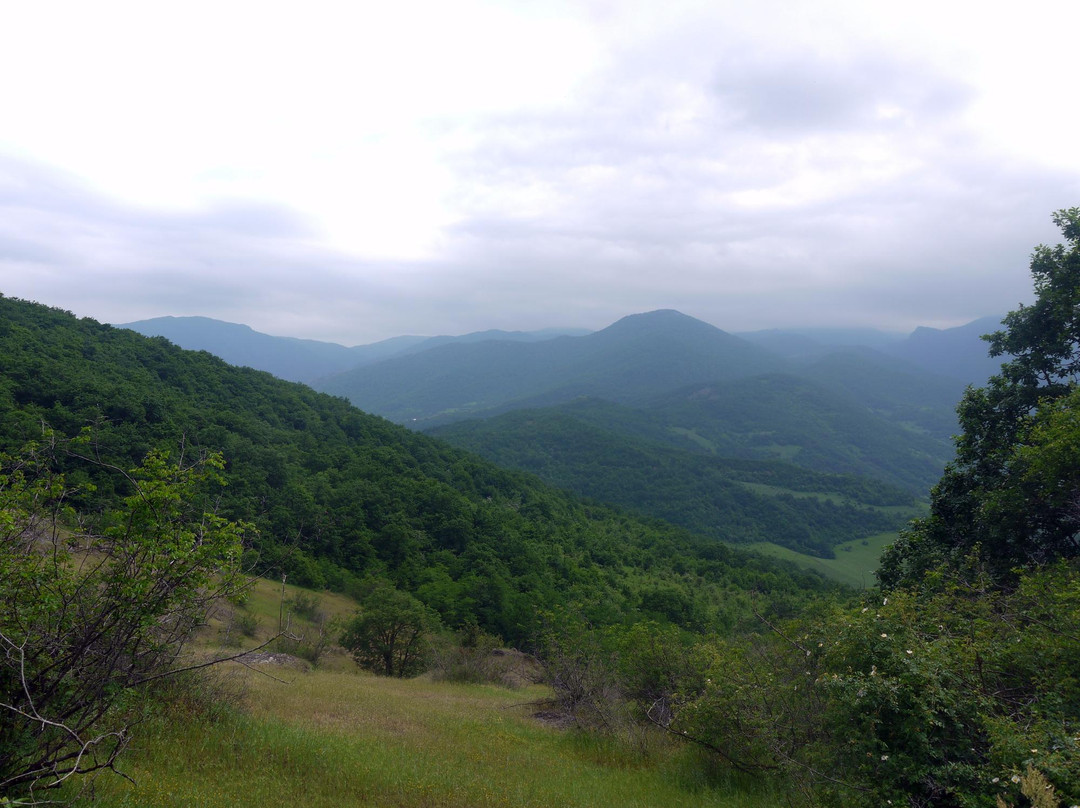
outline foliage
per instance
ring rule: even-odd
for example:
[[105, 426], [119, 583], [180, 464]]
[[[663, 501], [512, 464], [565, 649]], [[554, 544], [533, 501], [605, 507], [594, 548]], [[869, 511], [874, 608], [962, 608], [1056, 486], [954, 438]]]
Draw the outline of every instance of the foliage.
[[432, 430], [432, 434], [480, 454], [497, 463], [537, 474], [545, 481], [584, 496], [678, 524], [703, 536], [734, 543], [765, 541], [829, 558], [836, 543], [899, 528], [910, 518], [907, 513], [885, 512], [872, 505], [912, 505], [913, 495], [872, 479], [816, 472], [778, 461], [726, 458], [659, 445], [657, 436], [644, 437], [627, 431], [631, 424], [619, 422], [620, 408], [604, 407], [605, 425], [599, 425], [580, 402], [572, 408], [516, 411], [483, 421], [466, 421]]
[[523, 656], [505, 651], [499, 638], [482, 630], [475, 622], [471, 622], [458, 631], [446, 636], [434, 637], [428, 649], [428, 664], [431, 675], [437, 681], [468, 683], [493, 684], [509, 687], [519, 686], [525, 680], [527, 664]]
[[[66, 449], [67, 461], [78, 459], [79, 441], [66, 446], [46, 436], [46, 443], [31, 445], [19, 456], [0, 455], [0, 759], [0, 793], [31, 795], [75, 777], [111, 768], [130, 739], [125, 708], [142, 686], [175, 672], [180, 651], [218, 598], [238, 589], [237, 563], [246, 526], [225, 520], [213, 512], [207, 485], [220, 481], [221, 457], [212, 455], [191, 460], [181, 453], [175, 460], [155, 450], [131, 472], [107, 468], [126, 492], [117, 506], [103, 511], [90, 522], [79, 522], [69, 503], [77, 498], [57, 469], [59, 452]], [[102, 463], [82, 460], [102, 471]]]
[[1080, 568], [1062, 563], [1023, 575], [1016, 590], [1002, 590], [984, 577], [975, 585], [962, 578], [951, 579], [934, 595], [897, 591], [858, 607], [830, 606], [781, 625], [762, 636], [709, 644], [710, 660], [696, 684], [692, 676], [676, 691], [668, 727], [716, 753], [737, 769], [782, 771], [805, 793], [841, 806], [894, 804], [950, 806], [992, 805], [998, 794], [1013, 799], [1026, 768], [1036, 767], [1063, 797], [1075, 801], [1080, 795], [1080, 684], [1074, 663], [1080, 653]]
[[[363, 581], [369, 576], [383, 577], [435, 610], [448, 627], [461, 627], [471, 620], [511, 644], [526, 644], [539, 628], [537, 612], [570, 600], [599, 624], [640, 620], [643, 590], [662, 585], [697, 605], [689, 617], [730, 627], [747, 616], [742, 592], [752, 588], [767, 592], [783, 610], [824, 589], [820, 577], [794, 572], [790, 566], [739, 553], [679, 530], [578, 501], [524, 474], [503, 471], [471, 455], [356, 410], [345, 401], [198, 353], [42, 306], [0, 297], [0, 449], [12, 450], [40, 432], [42, 421], [69, 437], [91, 424], [89, 453], [123, 469], [138, 463], [151, 447], [183, 443], [204, 453], [222, 452], [228, 486], [219, 492], [219, 514], [258, 527], [243, 561], [264, 574], [313, 588], [363, 595]], [[112, 508], [126, 492], [105, 469], [62, 457], [57, 461], [78, 489], [70, 501], [82, 511]]]
[[1003, 322], [1006, 328], [988, 336], [992, 355], [1012, 355], [984, 389], [969, 389], [958, 408], [963, 433], [957, 438], [957, 456], [933, 491], [931, 515], [903, 537], [883, 558], [880, 580], [884, 586], [918, 585], [925, 574], [943, 562], [956, 567], [974, 551], [998, 578], [1007, 576], [1018, 566], [1041, 563], [1078, 554], [1076, 501], [1079, 491], [1075, 472], [1062, 463], [1076, 444], [1076, 390], [1080, 359], [1080, 207], [1057, 212], [1053, 219], [1062, 230], [1068, 244], [1037, 247], [1030, 262], [1037, 302], [1008, 314]]
[[341, 636], [341, 643], [349, 652], [360, 667], [389, 676], [407, 677], [421, 672], [425, 666], [425, 654], [429, 633], [437, 627], [438, 620], [432, 611], [410, 594], [396, 589], [387, 580], [372, 581], [368, 592], [361, 601], [357, 613], [346, 624]]

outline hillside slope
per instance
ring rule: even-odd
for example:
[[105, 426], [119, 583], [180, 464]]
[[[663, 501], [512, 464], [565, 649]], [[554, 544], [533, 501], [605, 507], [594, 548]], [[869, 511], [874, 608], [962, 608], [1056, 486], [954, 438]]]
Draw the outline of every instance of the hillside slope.
[[[225, 453], [228, 483], [219, 502], [223, 516], [255, 522], [261, 536], [246, 558], [260, 569], [305, 585], [350, 590], [366, 575], [379, 574], [417, 595], [452, 626], [472, 619], [512, 641], [523, 641], [537, 629], [543, 609], [571, 606], [599, 625], [653, 617], [693, 625], [729, 625], [747, 612], [734, 593], [749, 588], [772, 593], [777, 602], [800, 598], [821, 584], [785, 566], [733, 551], [671, 527], [580, 503], [526, 475], [506, 472], [471, 455], [352, 408], [346, 402], [253, 370], [231, 367], [219, 359], [44, 306], [0, 297], [0, 450], [15, 451], [27, 440], [39, 440], [44, 423], [68, 437], [88, 426], [94, 452], [109, 464], [130, 469], [153, 447]], [[67, 470], [73, 483], [95, 483], [70, 501], [88, 511], [123, 492], [123, 480], [70, 458]], [[664, 590], [670, 613], [656, 614], [647, 593]]]
[[[914, 514], [905, 507], [883, 510], [875, 506], [912, 506], [915, 498], [910, 494], [867, 479], [817, 473], [778, 461], [738, 460], [666, 447], [642, 437], [618, 431], [615, 417], [608, 421], [615, 428], [604, 428], [577, 416], [580, 406], [516, 411], [490, 419], [459, 422], [434, 429], [429, 433], [505, 466], [533, 472], [546, 481], [584, 496], [658, 517], [713, 538], [739, 543], [766, 541], [822, 557], [831, 557], [833, 545], [899, 528]], [[608, 405], [606, 411], [613, 415], [618, 405]]]

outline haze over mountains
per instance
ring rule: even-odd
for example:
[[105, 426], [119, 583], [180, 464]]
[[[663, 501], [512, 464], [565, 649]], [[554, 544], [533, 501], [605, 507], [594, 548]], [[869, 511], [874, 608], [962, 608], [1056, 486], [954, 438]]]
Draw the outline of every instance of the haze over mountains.
[[[400, 336], [365, 345], [349, 347], [334, 343], [263, 334], [247, 326], [198, 316], [158, 317], [119, 325], [149, 336], [161, 336], [188, 350], [206, 350], [232, 364], [266, 370], [283, 379], [308, 383], [361, 366], [412, 353], [418, 353], [440, 345], [494, 341], [540, 342], [562, 336], [586, 336], [589, 332], [579, 329], [552, 328], [530, 332], [490, 330], [455, 336]], [[980, 336], [1000, 328], [1000, 317], [988, 316], [958, 327], [946, 329], [920, 327], [907, 336], [870, 329], [772, 329], [733, 335], [787, 359], [814, 360], [837, 352], [871, 350], [906, 361], [926, 371], [966, 384], [980, 384], [998, 369], [1001, 360], [990, 358]], [[648, 314], [626, 317], [629, 323]]]
[[912, 497], [923, 497], [951, 456], [956, 404], [967, 384], [983, 382], [998, 366], [978, 336], [996, 329], [998, 319], [986, 318], [953, 330], [920, 329], [905, 338], [876, 331], [775, 330], [735, 335], [673, 310], [630, 315], [595, 333], [485, 331], [456, 337], [404, 336], [356, 348], [264, 335], [242, 326], [198, 318], [162, 318], [129, 325], [144, 334], [164, 336], [184, 347], [206, 350], [230, 362], [252, 366], [345, 398], [361, 409], [431, 434], [508, 467], [524, 469], [573, 492], [676, 522], [703, 535], [746, 541], [769, 538], [804, 552], [827, 556], [837, 542], [901, 526], [911, 515]]
[[268, 335], [255, 331], [248, 326], [198, 316], [182, 317], [169, 316], [122, 324], [118, 327], [128, 328], [144, 335], [164, 337], [178, 346], [190, 350], [204, 350], [232, 364], [267, 371], [282, 379], [307, 383], [363, 365], [456, 341], [473, 342], [488, 340], [531, 341], [547, 339], [563, 334], [579, 334], [588, 332], [570, 329], [553, 329], [537, 332], [511, 332], [496, 330], [477, 332], [461, 336], [398, 336], [372, 344], [349, 347], [322, 341]]

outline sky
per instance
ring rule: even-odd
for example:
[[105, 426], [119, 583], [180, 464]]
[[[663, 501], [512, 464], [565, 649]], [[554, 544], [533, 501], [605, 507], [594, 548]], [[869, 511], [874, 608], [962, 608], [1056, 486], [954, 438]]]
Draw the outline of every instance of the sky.
[[1080, 3], [1032, 0], [1024, 4], [772, 0], [533, 2], [188, 0], [184, 2], [0, 0], [0, 291], [115, 324], [166, 315], [199, 315], [245, 324], [266, 333], [359, 345], [402, 334], [457, 334], [486, 329], [601, 328], [627, 314], [672, 307], [731, 332], [790, 327], [947, 327], [1006, 312], [1032, 298], [1028, 262], [1035, 245], [1061, 241], [1050, 213], [1080, 204], [1074, 41]]

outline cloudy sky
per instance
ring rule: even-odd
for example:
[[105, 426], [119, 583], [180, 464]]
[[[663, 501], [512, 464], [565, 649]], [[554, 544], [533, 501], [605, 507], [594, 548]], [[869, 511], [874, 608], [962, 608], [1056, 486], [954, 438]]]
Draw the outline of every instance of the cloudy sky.
[[1007, 4], [911, 0], [899, 3], [773, 0], [534, 2], [187, 0], [179, 2], [0, 0], [0, 293], [46, 302], [109, 323], [167, 315], [210, 315], [271, 333], [360, 344], [399, 334], [461, 333], [488, 328], [601, 327], [628, 313], [673, 307], [731, 331], [787, 326], [871, 326], [892, 330], [958, 325], [1031, 299], [1027, 260], [1035, 244], [1060, 240], [1049, 214], [1080, 203], [1075, 47], [1080, 4], [1060, 0]]

